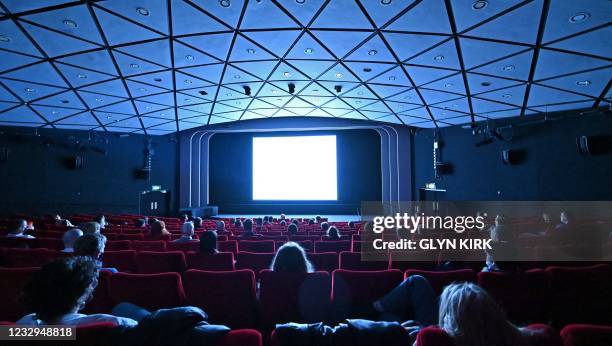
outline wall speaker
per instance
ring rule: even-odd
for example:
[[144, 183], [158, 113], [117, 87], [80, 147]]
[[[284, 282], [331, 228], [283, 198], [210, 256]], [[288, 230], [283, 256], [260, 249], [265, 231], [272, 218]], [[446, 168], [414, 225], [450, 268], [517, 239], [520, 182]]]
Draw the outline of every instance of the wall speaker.
[[581, 155], [600, 155], [609, 153], [612, 149], [612, 136], [608, 135], [600, 135], [598, 136], [580, 136], [576, 138], [576, 142], [578, 153]]
[[68, 161], [68, 165], [70, 169], [82, 169], [83, 167], [83, 158], [80, 156], [71, 156]]
[[10, 151], [7, 147], [4, 147], [0, 148], [0, 162], [7, 162], [8, 160], [9, 155]]
[[579, 155], [586, 155], [590, 154], [589, 141], [589, 137], [585, 136], [580, 136], [576, 138], [576, 143]]
[[513, 165], [522, 163], [525, 159], [526, 155], [526, 151], [518, 149], [506, 149], [508, 150], [503, 150], [501, 153], [501, 159], [503, 163], [504, 164], [509, 165]]

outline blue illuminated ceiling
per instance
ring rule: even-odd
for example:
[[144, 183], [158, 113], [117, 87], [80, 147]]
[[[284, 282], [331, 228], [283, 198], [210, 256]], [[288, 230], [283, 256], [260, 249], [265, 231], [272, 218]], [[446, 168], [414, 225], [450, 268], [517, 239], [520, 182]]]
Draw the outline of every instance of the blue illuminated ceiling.
[[564, 1], [560, 0], [503, 1], [433, 0], [276, 0], [120, 0], [94, 1], [34, 0], [1, 0], [0, 17], [0, 125], [28, 126], [143, 133], [158, 135], [210, 124], [269, 117], [302, 116], [334, 117], [369, 120], [425, 127], [440, 127], [483, 120], [559, 110], [598, 107], [609, 100], [612, 50], [611, 35], [612, 2], [605, 0]]

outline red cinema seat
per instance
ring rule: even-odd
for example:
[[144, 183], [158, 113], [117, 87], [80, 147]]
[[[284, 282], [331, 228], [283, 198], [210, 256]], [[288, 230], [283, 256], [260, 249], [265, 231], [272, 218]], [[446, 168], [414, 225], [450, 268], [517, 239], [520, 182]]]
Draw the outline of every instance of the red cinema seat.
[[332, 272], [332, 291], [333, 313], [333, 320], [338, 321], [347, 318], [368, 318], [373, 319], [374, 316], [368, 316], [362, 311], [372, 311], [369, 308], [373, 302], [382, 297], [402, 282], [402, 273], [398, 270], [370, 271], [354, 271], [339, 269]]
[[564, 346], [607, 346], [612, 345], [612, 326], [585, 325], [581, 324], [570, 324], [563, 328], [560, 333]]
[[385, 270], [389, 269], [389, 260], [386, 253], [373, 253], [369, 255], [373, 259], [381, 259], [376, 261], [372, 260], [362, 260], [362, 254], [358, 252], [340, 252], [340, 269], [353, 270]]
[[423, 251], [414, 251], [392, 252], [390, 254], [390, 265], [392, 269], [397, 269], [403, 271], [413, 269], [420, 270], [433, 271], [437, 268], [439, 253], [438, 251], [425, 250]]
[[36, 238], [36, 246], [39, 248], [44, 248], [50, 250], [58, 251], [64, 249], [64, 245], [62, 240], [61, 239], [53, 238]]
[[230, 252], [220, 252], [213, 254], [191, 253], [187, 253], [186, 256], [187, 265], [189, 269], [196, 269], [208, 271], [230, 271], [235, 270], [235, 265], [234, 254]]
[[238, 243], [238, 248], [239, 252], [265, 253], [275, 252], [275, 240], [264, 240], [256, 241], [240, 240]]
[[453, 340], [443, 329], [436, 327], [426, 327], [419, 331], [416, 341], [415, 346], [454, 346]]
[[30, 248], [35, 247], [36, 243], [36, 239], [31, 239], [12, 237], [6, 237], [0, 236], [0, 247], [13, 248]]
[[220, 252], [231, 252], [235, 254], [235, 256], [238, 252], [238, 248], [237, 241], [235, 240], [230, 240], [226, 241], [218, 241], [217, 243], [217, 247]]
[[476, 275], [474, 271], [470, 269], [459, 269], [461, 270], [441, 271], [433, 271], [411, 270], [407, 270], [403, 278], [407, 278], [412, 275], [420, 275], [424, 277], [428, 280], [436, 294], [439, 296], [447, 285], [457, 282], [476, 282]]
[[[312, 252], [313, 250], [313, 242], [308, 240], [303, 240], [305, 241], [295, 241], [295, 243], [296, 243], [302, 247], [306, 252]], [[283, 244], [287, 243], [286, 239], [282, 241], [276, 241], [276, 249], [280, 248]]]
[[316, 241], [314, 244], [314, 248], [316, 253], [327, 252], [335, 252], [339, 253], [343, 251], [351, 251], [351, 241]]
[[335, 270], [339, 268], [339, 254], [334, 252], [327, 252], [325, 253], [308, 253], [307, 255], [309, 259], [317, 271], [326, 271], [330, 273]]
[[270, 266], [274, 257], [275, 253], [260, 253], [240, 252], [237, 256], [237, 265], [239, 269], [249, 269], [253, 270], [256, 275], [263, 269], [268, 269]]
[[4, 266], [9, 267], [39, 267], [45, 264], [45, 256], [48, 254], [49, 250], [43, 248], [39, 249], [29, 249], [13, 248], [9, 248], [4, 250]]
[[184, 253], [179, 251], [157, 252], [147, 251], [136, 252], [136, 267], [138, 273], [153, 273], [174, 272], [183, 273], [187, 267]]
[[121, 272], [136, 272], [136, 252], [133, 250], [121, 250], [119, 251], [108, 251], [104, 252], [103, 257], [103, 263], [104, 267], [109, 268], [114, 268]]
[[[528, 344], [530, 346], [562, 346], [561, 341], [557, 332], [549, 326], [541, 324], [534, 324], [526, 327], [529, 331]], [[418, 333], [415, 345], [418, 346], [454, 346], [453, 339], [441, 328], [432, 326], [424, 328]]]
[[546, 272], [550, 281], [551, 316], [554, 325], [561, 326], [573, 323], [612, 325], [612, 298], [609, 294], [612, 290], [612, 275], [609, 265], [602, 264], [586, 267], [547, 267]]
[[187, 304], [202, 308], [208, 315], [211, 323], [222, 324], [235, 328], [254, 327], [256, 323], [256, 307], [257, 309], [255, 274], [250, 270], [222, 271], [214, 271], [189, 270], [184, 274], [185, 282], [185, 290], [187, 297]]
[[109, 291], [113, 305], [123, 302], [129, 302], [149, 310], [182, 306], [185, 299], [185, 295], [182, 284], [181, 276], [177, 273], [142, 274], [117, 273], [111, 276], [109, 287]]
[[537, 269], [526, 272], [481, 272], [477, 274], [478, 285], [485, 289], [493, 298], [497, 300], [504, 309], [509, 319], [516, 324], [522, 324], [538, 322], [544, 322], [548, 321], [546, 313], [549, 304], [546, 298], [549, 292], [548, 285], [548, 280], [544, 271]]
[[35, 272], [39, 270], [39, 268], [0, 268], [0, 296], [2, 297], [2, 301], [0, 311], [0, 321], [15, 321], [24, 316], [26, 312], [19, 298], [24, 286], [28, 283]]
[[109, 313], [113, 306], [109, 291], [109, 285], [112, 272], [105, 270], [101, 270], [99, 273], [98, 284], [91, 299], [83, 309], [83, 313], [87, 314], [104, 313]]
[[162, 240], [158, 241], [132, 241], [132, 249], [136, 251], [156, 251], [161, 252], [166, 251], [166, 242]]
[[295, 273], [274, 272], [270, 270], [263, 270], [260, 274], [260, 292], [259, 299], [262, 323], [266, 329], [272, 329], [276, 323], [296, 322], [301, 323], [311, 323], [325, 321], [329, 318], [328, 314], [331, 304], [330, 298], [331, 294], [331, 278], [328, 272], [318, 272], [301, 274]]
[[310, 241], [314, 243], [314, 242], [319, 241], [321, 240], [321, 236], [317, 235], [293, 235], [289, 237], [290, 242], [291, 241], [299, 242], [302, 241]]
[[114, 251], [127, 250], [131, 250], [131, 241], [127, 240], [118, 240], [114, 241], [107, 241], [106, 245], [105, 246], [105, 251]]
[[140, 241], [144, 239], [144, 235], [140, 233], [138, 234], [118, 234], [117, 236], [117, 240], [125, 240], [136, 241]]
[[199, 251], [199, 245], [200, 245], [199, 241], [191, 241], [187, 242], [170, 242], [166, 244], [166, 247], [167, 251], [174, 251], [191, 252], [195, 252]]
[[227, 333], [219, 342], [218, 346], [262, 346], [262, 336], [260, 332], [256, 330], [250, 329], [240, 329], [236, 330], [233, 330]]

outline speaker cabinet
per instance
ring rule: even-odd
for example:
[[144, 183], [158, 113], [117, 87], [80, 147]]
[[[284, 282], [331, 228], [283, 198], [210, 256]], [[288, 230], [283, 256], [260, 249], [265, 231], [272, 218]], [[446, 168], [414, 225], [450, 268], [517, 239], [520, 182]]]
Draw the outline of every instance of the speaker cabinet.
[[600, 155], [609, 153], [612, 149], [612, 136], [606, 135], [601, 135], [599, 136], [580, 136], [576, 138], [576, 142], [578, 153], [581, 155]]
[[73, 169], [74, 170], [83, 168], [83, 158], [80, 156], [72, 156], [68, 158], [67, 163], [69, 169]]

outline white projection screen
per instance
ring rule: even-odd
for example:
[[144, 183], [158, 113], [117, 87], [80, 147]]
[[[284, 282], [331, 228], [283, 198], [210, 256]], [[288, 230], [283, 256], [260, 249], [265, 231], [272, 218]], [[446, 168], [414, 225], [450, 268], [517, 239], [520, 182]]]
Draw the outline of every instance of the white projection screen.
[[337, 200], [337, 176], [336, 135], [323, 135], [319, 136], [265, 137], [253, 137], [253, 200], [277, 200], [281, 201], [320, 200]]

